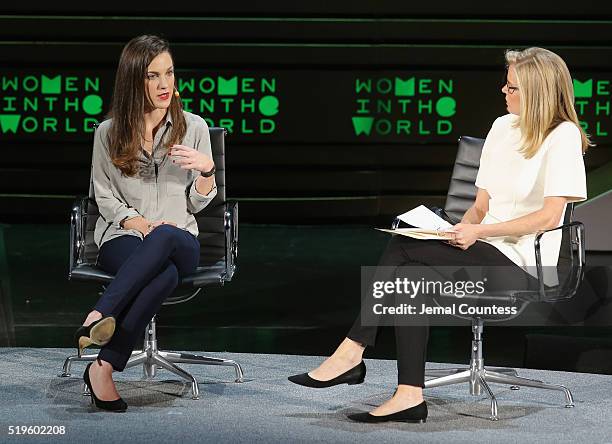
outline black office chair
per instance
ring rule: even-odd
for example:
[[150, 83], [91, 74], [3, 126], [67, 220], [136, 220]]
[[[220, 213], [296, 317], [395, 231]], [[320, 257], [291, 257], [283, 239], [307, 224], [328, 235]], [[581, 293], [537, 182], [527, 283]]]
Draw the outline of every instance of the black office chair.
[[[491, 297], [502, 303], [519, 303], [522, 307], [532, 302], [553, 302], [570, 298], [575, 294], [583, 278], [585, 263], [584, 228], [581, 222], [572, 222], [573, 204], [568, 204], [562, 226], [541, 232], [536, 236], [534, 244], [539, 289], [489, 292], [478, 297]], [[514, 391], [521, 386], [563, 391], [566, 399], [566, 408], [574, 407], [572, 394], [565, 386], [552, 384], [520, 377], [514, 369], [501, 368], [485, 369], [482, 351], [483, 343], [482, 335], [484, 321], [501, 321], [505, 319], [479, 317], [470, 317], [473, 337], [471, 351], [470, 367], [426, 371], [426, 376], [435, 377], [425, 381], [425, 389], [460, 383], [469, 383], [470, 395], [480, 395], [483, 389], [491, 400], [491, 420], [498, 420], [497, 400], [488, 383], [509, 384]], [[433, 208], [434, 212], [444, 217], [451, 223], [458, 223], [475, 200], [477, 190], [475, 185], [484, 139], [463, 136], [459, 140], [459, 145], [444, 210]], [[540, 245], [543, 234], [562, 229], [561, 247], [558, 268], [564, 278], [556, 287], [545, 287], [540, 252]], [[438, 299], [447, 298], [455, 298], [454, 294], [443, 295]], [[393, 228], [397, 228], [400, 222], [397, 218], [393, 223]]]
[[11, 288], [9, 280], [8, 259], [5, 245], [4, 226], [0, 223], [0, 347], [15, 347], [15, 329], [11, 297], [9, 290]]
[[[175, 293], [165, 301], [163, 305], [168, 305], [186, 302], [194, 298], [205, 287], [212, 285], [221, 285], [231, 280], [236, 269], [238, 238], [238, 203], [226, 201], [225, 164], [224, 139], [227, 131], [223, 128], [210, 128], [210, 137], [213, 157], [216, 167], [215, 179], [217, 186], [217, 195], [203, 211], [195, 215], [199, 230], [198, 239], [200, 243], [200, 264], [194, 273], [181, 279]], [[93, 239], [95, 225], [99, 215], [93, 192], [93, 184], [90, 183], [89, 196], [78, 199], [73, 206], [71, 217], [69, 280], [99, 282], [104, 286], [111, 282], [114, 276], [105, 272], [96, 266], [98, 249]], [[192, 399], [199, 399], [198, 383], [194, 377], [175, 364], [177, 363], [232, 366], [236, 373], [236, 382], [243, 382], [243, 372], [240, 365], [232, 360], [182, 353], [174, 353], [159, 350], [157, 346], [156, 321], [154, 316], [145, 330], [143, 350], [134, 351], [125, 368], [142, 364], [145, 379], [154, 378], [158, 366], [170, 371], [191, 382]], [[71, 356], [66, 359], [60, 377], [69, 377], [72, 361], [94, 361], [98, 354], [89, 354], [81, 357]]]

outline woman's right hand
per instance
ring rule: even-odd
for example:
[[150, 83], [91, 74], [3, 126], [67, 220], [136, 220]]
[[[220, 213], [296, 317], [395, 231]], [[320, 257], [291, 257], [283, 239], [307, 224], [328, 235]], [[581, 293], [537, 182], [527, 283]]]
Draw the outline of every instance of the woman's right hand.
[[150, 224], [151, 228], [151, 231], [156, 228], [162, 225], [171, 225], [176, 227], [177, 226], [176, 223], [171, 222], [163, 220], [159, 221], [157, 221]]
[[144, 236], [148, 235], [153, 228], [152, 223], [143, 217], [139, 216], [134, 218], [129, 219], [123, 222], [123, 228], [127, 230], [135, 230], [141, 232]]
[[167, 224], [168, 225], [176, 226], [176, 223], [171, 222], [162, 220], [162, 221], [151, 222], [141, 216], [124, 221], [123, 225], [124, 229], [136, 230], [140, 232], [146, 237], [152, 231], [159, 226]]

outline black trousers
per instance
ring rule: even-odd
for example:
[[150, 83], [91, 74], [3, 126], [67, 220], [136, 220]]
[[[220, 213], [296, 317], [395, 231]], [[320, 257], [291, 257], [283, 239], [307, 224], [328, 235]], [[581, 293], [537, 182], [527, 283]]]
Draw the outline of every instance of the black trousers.
[[[483, 242], [477, 242], [465, 251], [441, 241], [432, 241], [417, 240], [399, 235], [393, 235], [379, 262], [379, 266], [394, 267], [411, 265], [452, 266], [502, 266], [511, 267], [514, 276], [523, 281], [526, 286], [533, 285], [533, 279], [526, 272], [516, 265], [495, 247]], [[425, 369], [426, 355], [429, 332], [429, 326], [399, 326], [395, 326], [397, 364], [398, 370], [398, 384], [403, 384], [423, 387], [425, 380]], [[370, 347], [375, 345], [379, 326], [363, 326], [359, 315], [346, 337]]]

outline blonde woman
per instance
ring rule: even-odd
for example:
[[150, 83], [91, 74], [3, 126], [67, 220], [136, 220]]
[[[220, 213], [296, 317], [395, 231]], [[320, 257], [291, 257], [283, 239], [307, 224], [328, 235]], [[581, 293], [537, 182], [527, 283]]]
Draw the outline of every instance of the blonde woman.
[[[527, 274], [520, 267], [535, 265], [534, 238], [536, 231], [558, 227], [562, 222], [567, 202], [586, 200], [586, 180], [582, 154], [591, 144], [580, 126], [575, 109], [572, 80], [566, 64], [558, 55], [545, 49], [533, 47], [522, 51], [506, 51], [507, 79], [501, 90], [505, 97], [508, 114], [496, 119], [486, 138], [476, 181], [477, 195], [474, 203], [454, 227], [455, 237], [450, 243], [420, 241], [400, 236], [393, 236], [379, 263], [383, 266], [397, 266], [415, 264], [436, 266], [455, 265], [496, 265], [512, 267], [519, 279]], [[351, 419], [363, 422], [401, 421], [408, 422], [424, 422], [427, 417], [427, 406], [423, 399], [424, 371], [429, 327], [396, 326], [398, 385], [393, 397], [370, 412], [348, 415]], [[345, 339], [331, 356], [311, 372], [289, 377], [290, 381], [307, 387], [324, 388], [340, 384], [358, 384], [364, 381], [366, 370], [362, 358], [365, 347], [375, 345], [378, 326], [363, 326], [359, 317]], [[542, 265], [553, 266], [557, 263], [560, 241], [559, 236], [542, 244]]]

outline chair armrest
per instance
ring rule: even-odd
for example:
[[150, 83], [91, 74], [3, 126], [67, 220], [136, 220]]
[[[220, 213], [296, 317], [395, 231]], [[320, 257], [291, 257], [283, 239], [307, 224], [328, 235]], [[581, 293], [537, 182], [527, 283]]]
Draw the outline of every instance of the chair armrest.
[[456, 225], [456, 224], [460, 223], [460, 220], [455, 220], [448, 214], [446, 212], [443, 208], [435, 206], [430, 206], [429, 209], [441, 218], [452, 225]]
[[68, 278], [70, 279], [74, 268], [82, 261], [83, 250], [85, 245], [85, 228], [86, 224], [85, 217], [87, 213], [86, 208], [89, 199], [86, 195], [85, 197], [79, 197], [73, 202], [70, 219], [70, 257]]
[[[540, 295], [543, 300], [552, 301], [547, 295], [544, 285], [541, 255], [541, 240], [544, 234], [559, 230], [569, 230], [572, 270], [569, 277], [572, 281], [568, 288], [567, 294], [555, 299], [563, 299], [571, 297], [575, 294], [582, 279], [585, 263], [584, 225], [578, 221], [573, 221], [552, 229], [539, 231], [536, 235], [534, 242], [537, 274], [539, 283], [539, 291]], [[575, 249], [577, 252], [577, 262], [574, 261], [575, 257]], [[575, 238], [572, 236], [574, 229], [576, 234]]]
[[224, 216], [224, 224], [226, 244], [226, 251], [227, 271], [226, 280], [231, 280], [232, 277], [236, 269], [237, 258], [238, 254], [238, 202], [234, 201], [227, 201]]
[[[436, 206], [430, 206], [426, 207], [434, 213], [441, 218], [452, 225], [459, 223], [461, 221], [455, 221], [451, 216], [446, 213], [444, 209]], [[398, 218], [395, 218], [391, 225], [391, 229], [397, 229], [402, 221]]]

